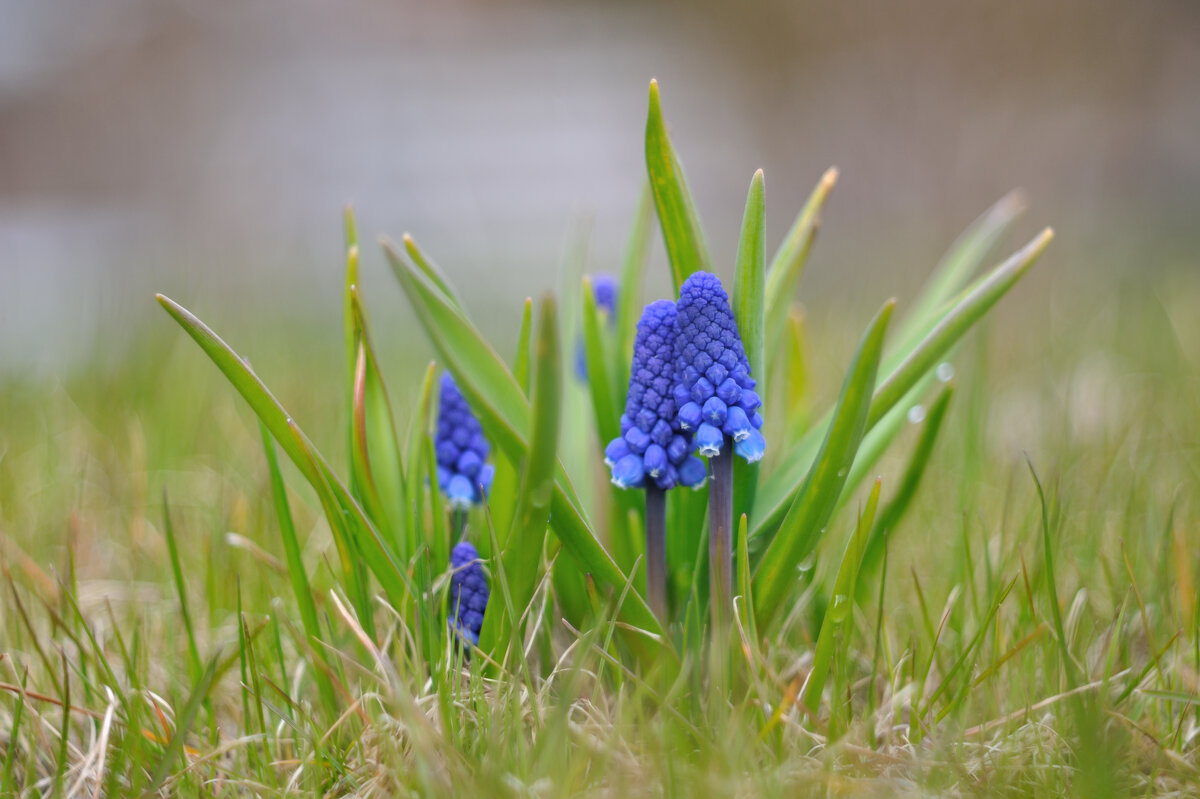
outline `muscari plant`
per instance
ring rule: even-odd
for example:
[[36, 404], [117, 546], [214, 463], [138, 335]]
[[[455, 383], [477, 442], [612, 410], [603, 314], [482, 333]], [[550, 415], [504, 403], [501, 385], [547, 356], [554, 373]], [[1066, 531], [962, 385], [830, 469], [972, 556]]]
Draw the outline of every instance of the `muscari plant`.
[[[824, 415], [803, 416], [804, 346], [794, 296], [837, 172], [824, 175], [769, 262], [766, 257], [762, 171], [751, 180], [734, 263], [714, 265], [679, 161], [666, 131], [656, 83], [651, 84], [645, 140], [648, 189], [637, 217], [605, 324], [601, 295], [585, 277], [578, 313], [547, 295], [536, 317], [526, 301], [514, 357], [505, 360], [476, 326], [447, 274], [407, 234], [400, 245], [382, 239], [383, 252], [438, 357], [417, 384], [408, 425], [398, 425], [371, 336], [359, 286], [357, 233], [348, 213], [344, 302], [349, 412], [347, 473], [339, 475], [243, 358], [187, 309], [160, 294], [159, 301], [228, 378], [261, 420], [291, 580], [315, 659], [327, 659], [274, 451], [281, 448], [321, 503], [335, 549], [337, 576], [366, 634], [382, 641], [374, 620], [382, 601], [412, 634], [388, 638], [403, 656], [439, 675], [454, 661], [454, 638], [482, 654], [471, 665], [513, 675], [533, 669], [526, 656], [556, 636], [597, 634], [605, 653], [633, 672], [676, 674], [704, 641], [707, 614], [734, 613], [751, 670], [757, 648], [781, 634], [816, 641], [813, 666], [799, 698], [815, 711], [842, 623], [878, 565], [886, 537], [897, 533], [937, 436], [952, 389], [936, 376], [964, 336], [1028, 270], [1052, 239], [1048, 229], [983, 277], [972, 278], [1020, 207], [1008, 197], [974, 223], [942, 260], [896, 330], [887, 336], [895, 302], [885, 302], [867, 325], [845, 373], [838, 399]], [[930, 407], [908, 466], [888, 493], [877, 478], [848, 535], [835, 519], [891, 446], [917, 404]], [[644, 307], [640, 295], [656, 215], [675, 295]], [[564, 331], [581, 330], [589, 405], [563, 403]], [[783, 624], [800, 593], [815, 590], [828, 600], [814, 636]], [[582, 492], [604, 459], [617, 486], [642, 489]], [[583, 466], [558, 457], [565, 444], [581, 442], [595, 453]], [[313, 672], [325, 701], [334, 704], [324, 664]], [[454, 420], [464, 407], [478, 424], [464, 438]], [[444, 369], [438, 424], [432, 422], [438, 366]], [[715, 273], [733, 267], [732, 296], [727, 295]], [[543, 624], [543, 613], [563, 617], [565, 625]], [[769, 728], [788, 705], [781, 696]]]

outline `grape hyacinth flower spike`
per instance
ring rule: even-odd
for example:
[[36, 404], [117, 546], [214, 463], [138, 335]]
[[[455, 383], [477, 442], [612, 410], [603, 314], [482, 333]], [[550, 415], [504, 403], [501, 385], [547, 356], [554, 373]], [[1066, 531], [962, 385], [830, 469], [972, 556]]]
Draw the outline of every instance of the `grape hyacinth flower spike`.
[[464, 541], [455, 545], [451, 554], [450, 612], [448, 623], [452, 631], [463, 644], [477, 645], [490, 592], [486, 576], [477, 551], [469, 542]]
[[[616, 324], [616, 304], [619, 291], [619, 285], [616, 277], [611, 274], [601, 272], [589, 276], [594, 300], [597, 309], [611, 330]], [[576, 374], [580, 381], [586, 382], [588, 378], [585, 347], [581, 336], [576, 349]]]
[[674, 394], [675, 373], [674, 360], [676, 327], [676, 308], [673, 302], [661, 300], [647, 305], [638, 323], [625, 409], [620, 419], [621, 436], [609, 443], [605, 451], [605, 461], [611, 469], [612, 482], [622, 488], [644, 488], [646, 493], [646, 540], [647, 600], [662, 620], [666, 619], [665, 492], [677, 485], [699, 487], [705, 480], [705, 467], [694, 455], [690, 432], [679, 429]]
[[732, 604], [732, 498], [734, 453], [751, 463], [761, 459], [765, 451], [765, 440], [760, 431], [763, 422], [751, 370], [725, 290], [716, 275], [700, 271], [688, 276], [681, 288], [677, 307], [675, 363], [677, 382], [674, 390], [678, 409], [678, 428], [695, 434], [696, 451], [709, 459], [711, 481], [709, 490], [710, 556], [711, 597], [715, 624], [720, 627]]
[[495, 468], [486, 462], [491, 450], [478, 420], [472, 412], [450, 373], [446, 371], [441, 378], [439, 409], [435, 442], [438, 486], [450, 507], [455, 511], [455, 523], [460, 532], [465, 519], [465, 512], [473, 505], [482, 502], [490, 489]]

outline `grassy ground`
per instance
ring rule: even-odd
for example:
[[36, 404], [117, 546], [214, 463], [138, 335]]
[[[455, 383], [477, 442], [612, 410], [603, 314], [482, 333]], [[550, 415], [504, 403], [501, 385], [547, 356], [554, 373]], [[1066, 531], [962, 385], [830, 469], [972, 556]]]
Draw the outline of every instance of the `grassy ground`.
[[[257, 423], [208, 362], [164, 318], [144, 351], [102, 371], [82, 371], [60, 381], [9, 377], [0, 388], [0, 795], [76, 795], [160, 793], [215, 796], [304, 792], [465, 796], [636, 795], [1195, 795], [1200, 777], [1200, 637], [1197, 632], [1200, 514], [1200, 296], [1196, 285], [1165, 277], [1122, 288], [1058, 282], [1053, 299], [1020, 293], [960, 350], [951, 414], [914, 505], [889, 542], [887, 559], [850, 617], [819, 712], [809, 717], [788, 703], [806, 674], [838, 553], [819, 549], [814, 580], [773, 639], [734, 646], [742, 677], [721, 693], [707, 688], [696, 663], [670, 687], [637, 675], [608, 657], [603, 619], [581, 636], [548, 614], [552, 646], [530, 653], [533, 664], [499, 680], [447, 658], [430, 672], [413, 659], [412, 633], [381, 611], [374, 640], [364, 634], [340, 589], [332, 540], [315, 496], [287, 469], [295, 522], [322, 621], [326, 659], [307, 645], [288, 578]], [[339, 452], [344, 415], [338, 347], [275, 347], [263, 340], [250, 353], [273, 388], [326, 451]], [[815, 342], [849, 342], [861, 327], [813, 314], [809, 348], [818, 398], [833, 393], [845, 357], [826, 357]], [[328, 660], [337, 697], [332, 708], [320, 700], [313, 669]], [[903, 459], [880, 466], [886, 484], [899, 480]], [[844, 542], [851, 515], [843, 514], [828, 538]], [[416, 389], [392, 376], [402, 406]]]

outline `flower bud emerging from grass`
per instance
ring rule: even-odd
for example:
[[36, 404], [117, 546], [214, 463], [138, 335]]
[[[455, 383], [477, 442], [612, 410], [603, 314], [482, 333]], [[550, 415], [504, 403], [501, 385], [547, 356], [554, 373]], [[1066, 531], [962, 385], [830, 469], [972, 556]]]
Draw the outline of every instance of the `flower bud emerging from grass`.
[[438, 486], [445, 496], [448, 504], [456, 510], [464, 510], [482, 501], [490, 488], [495, 468], [487, 462], [490, 446], [482, 431], [480, 423], [472, 412], [450, 373], [446, 372], [441, 379], [439, 411], [435, 441]]

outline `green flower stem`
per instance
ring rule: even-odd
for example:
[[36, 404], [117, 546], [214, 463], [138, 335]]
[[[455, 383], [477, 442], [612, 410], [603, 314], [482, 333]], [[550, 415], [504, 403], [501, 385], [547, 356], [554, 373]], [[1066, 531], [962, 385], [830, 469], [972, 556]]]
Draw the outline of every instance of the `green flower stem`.
[[650, 481], [645, 488], [645, 541], [646, 563], [646, 596], [650, 608], [665, 626], [668, 620], [667, 590], [666, 543], [665, 537], [666, 523], [666, 492]]

